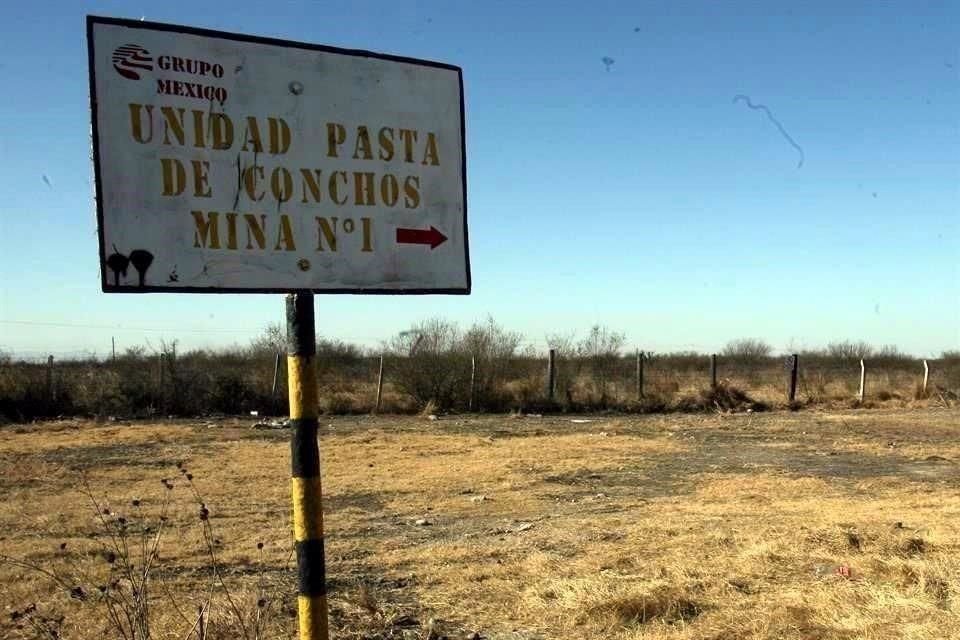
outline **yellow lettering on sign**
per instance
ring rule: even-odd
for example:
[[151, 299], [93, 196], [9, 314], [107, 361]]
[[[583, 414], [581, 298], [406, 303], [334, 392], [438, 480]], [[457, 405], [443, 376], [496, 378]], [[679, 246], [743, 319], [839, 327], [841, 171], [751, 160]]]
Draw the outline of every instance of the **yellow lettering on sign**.
[[253, 241], [256, 240], [257, 245], [262, 251], [266, 246], [265, 230], [266, 226], [266, 215], [261, 214], [258, 222], [257, 215], [251, 214], [244, 214], [244, 219], [246, 223], [247, 235], [247, 249], [254, 249]]
[[203, 119], [205, 112], [200, 110], [192, 110], [194, 133], [194, 147], [199, 148], [205, 148], [206, 144]]
[[346, 139], [346, 132], [345, 128], [342, 124], [334, 123], [326, 123], [327, 130], [328, 148], [327, 153], [328, 157], [338, 158], [338, 147], [344, 143]]
[[291, 134], [290, 129], [286, 122], [281, 118], [274, 118], [268, 118], [268, 125], [270, 144], [270, 154], [285, 154], [289, 149], [291, 141]]
[[179, 160], [167, 158], [161, 158], [161, 172], [163, 189], [162, 196], [177, 196], [182, 194], [186, 187], [186, 175], [185, 168]]
[[[210, 116], [210, 127], [213, 139], [212, 148], [219, 150], [229, 149], [233, 145], [234, 129], [232, 121], [226, 114], [220, 113], [215, 113]], [[202, 134], [198, 133], [197, 138], [202, 140]], [[203, 146], [201, 143], [196, 146]]]
[[[247, 127], [244, 138], [244, 144], [242, 148], [243, 151], [252, 151], [258, 153], [263, 153], [263, 147], [258, 124], [255, 117], [247, 117]], [[252, 146], [248, 149], [248, 145]]]
[[318, 224], [318, 242], [317, 251], [324, 251], [323, 242], [325, 239], [331, 251], [337, 252], [337, 241], [336, 230], [338, 218], [332, 217], [328, 219], [324, 217], [315, 217]]
[[211, 197], [212, 193], [208, 183], [209, 162], [194, 160], [192, 161], [194, 182], [195, 187], [194, 192], [194, 197]]
[[399, 131], [404, 148], [404, 160], [409, 163], [414, 162], [413, 154], [414, 150], [414, 146], [417, 140], [417, 133], [415, 130], [401, 129]]
[[169, 134], [172, 132], [178, 144], [184, 147], [185, 143], [185, 133], [183, 125], [183, 121], [185, 110], [184, 108], [175, 109], [166, 105], [160, 108], [164, 123], [164, 144], [171, 145]]
[[[128, 104], [130, 114], [131, 130], [132, 138], [143, 145], [153, 140], [153, 120], [152, 118], [153, 110], [153, 105], [144, 105], [133, 103]], [[146, 111], [147, 120], [149, 127], [149, 135], [145, 137], [144, 132], [141, 114], [141, 110]]]
[[379, 146], [379, 159], [385, 161], [389, 161], [393, 159], [394, 153], [394, 132], [392, 128], [384, 127], [379, 130], [378, 136]]
[[322, 192], [319, 182], [321, 178], [322, 170], [318, 169], [311, 170], [307, 169], [300, 169], [303, 187], [303, 194], [302, 203], [308, 204], [307, 194], [308, 190], [316, 203], [322, 201]]
[[428, 131], [426, 146], [425, 145], [424, 156], [422, 162], [423, 165], [429, 165], [438, 166], [439, 162], [436, 143], [436, 138], [434, 133]]
[[372, 252], [372, 220], [368, 217], [362, 217], [361, 219], [362, 225], [363, 237], [362, 252]]
[[205, 219], [202, 211], [191, 211], [195, 224], [195, 248], [203, 248], [218, 249], [220, 248], [218, 232], [218, 212], [210, 211]]
[[348, 196], [345, 194], [341, 200], [339, 196], [339, 188], [337, 180], [338, 176], [342, 177], [344, 186], [346, 186], [348, 180], [346, 172], [342, 171], [336, 171], [331, 173], [328, 184], [331, 200], [340, 206], [347, 202]]
[[278, 167], [273, 170], [271, 177], [271, 190], [274, 197], [278, 202], [285, 202], [291, 199], [293, 192], [293, 178], [289, 171], [284, 167]]
[[231, 212], [225, 214], [227, 222], [227, 244], [226, 248], [230, 250], [238, 250], [237, 239], [237, 229], [236, 220], [239, 214]]
[[405, 198], [404, 203], [406, 208], [411, 209], [417, 208], [420, 203], [420, 195], [419, 191], [420, 185], [420, 180], [418, 176], [408, 176], [404, 182], [404, 190]]
[[244, 188], [248, 197], [251, 201], [259, 201], [263, 199], [265, 194], [263, 190], [257, 191], [257, 179], [264, 179], [264, 171], [262, 166], [254, 165], [247, 168], [243, 173]]
[[356, 205], [372, 206], [376, 204], [374, 194], [374, 173], [370, 172], [354, 172], [355, 200]]
[[280, 218], [280, 226], [278, 230], [278, 235], [276, 244], [274, 250], [281, 250], [281, 243], [285, 251], [295, 251], [296, 249], [295, 243], [290, 220], [288, 215], [284, 214]]
[[380, 181], [380, 193], [382, 202], [391, 207], [395, 206], [399, 198], [399, 184], [396, 176], [389, 174], [385, 174]]
[[364, 159], [369, 160], [373, 158], [371, 148], [371, 144], [367, 127], [365, 126], [360, 126], [357, 131], [357, 135], [355, 143], [355, 147], [353, 155], [353, 159]]

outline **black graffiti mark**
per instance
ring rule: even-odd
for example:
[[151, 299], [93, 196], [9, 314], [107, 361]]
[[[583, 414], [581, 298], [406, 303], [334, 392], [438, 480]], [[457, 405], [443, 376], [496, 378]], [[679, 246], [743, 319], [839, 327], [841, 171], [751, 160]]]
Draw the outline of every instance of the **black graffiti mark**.
[[145, 287], [145, 275], [154, 259], [153, 254], [145, 250], [139, 249], [131, 251], [129, 256], [129, 260], [138, 273], [140, 287]]
[[770, 121], [776, 126], [781, 134], [800, 154], [800, 158], [797, 169], [802, 167], [805, 159], [805, 155], [803, 150], [789, 134], [782, 125], [773, 115], [766, 105], [752, 103], [750, 97], [745, 95], [740, 94], [733, 98], [733, 102], [744, 101], [749, 108], [755, 110], [762, 110]]
[[129, 258], [118, 251], [115, 245], [113, 246], [114, 252], [107, 259], [106, 263], [108, 267], [114, 273], [114, 285], [119, 287], [119, 279], [121, 275], [126, 279], [127, 270], [129, 263]]
[[207, 132], [208, 136], [208, 144], [212, 146], [213, 140], [213, 130], [214, 126], [212, 120], [212, 116], [214, 112], [214, 100], [212, 96], [209, 101], [208, 114], [208, 128]]
[[616, 61], [612, 58], [607, 56], [604, 56], [601, 60], [605, 66], [606, 67], [606, 71], [609, 72], [611, 67], [615, 62]]
[[244, 170], [241, 167], [241, 160], [240, 155], [238, 152], [236, 165], [237, 169], [237, 185], [235, 194], [235, 198], [233, 207], [234, 211], [237, 209], [240, 195], [240, 191], [243, 186], [243, 174]]
[[[279, 213], [281, 209], [282, 202], [284, 202], [278, 196], [277, 201], [277, 213]], [[256, 165], [258, 152], [255, 148], [254, 153], [254, 165]]]
[[168, 274], [168, 278], [167, 283], [175, 283], [179, 281], [179, 277], [177, 273], [177, 268], [174, 264], [173, 270]]
[[43, 174], [42, 177], [43, 182], [48, 186], [48, 188], [52, 189], [53, 187], [52, 183], [49, 177], [45, 174]]
[[[234, 211], [238, 207], [241, 190], [245, 188], [245, 178], [247, 171], [255, 170], [257, 167], [259, 149], [254, 148], [253, 165], [241, 164], [241, 154], [238, 153], [236, 165], [237, 167], [237, 184], [234, 203]], [[246, 146], [249, 129], [245, 129], [244, 146]], [[253, 181], [256, 181], [256, 174], [254, 174]], [[278, 204], [278, 212], [279, 210], [279, 202]]]
[[[153, 254], [148, 251], [140, 249], [134, 250], [130, 252], [129, 256], [121, 254], [115, 244], [113, 246], [114, 252], [107, 258], [106, 263], [107, 267], [113, 272], [114, 278], [114, 286], [120, 286], [120, 276], [126, 279], [128, 268], [131, 264], [137, 270], [139, 278], [139, 287], [145, 287], [145, 275], [154, 259]], [[174, 267], [173, 276], [176, 277], [176, 267]]]

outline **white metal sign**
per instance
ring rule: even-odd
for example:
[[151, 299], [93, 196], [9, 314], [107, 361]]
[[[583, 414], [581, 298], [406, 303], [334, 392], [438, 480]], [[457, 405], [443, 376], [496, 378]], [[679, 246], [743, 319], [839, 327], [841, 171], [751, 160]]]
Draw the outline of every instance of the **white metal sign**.
[[463, 89], [461, 68], [450, 65], [357, 51], [144, 22], [87, 17], [96, 194], [103, 290], [109, 292], [279, 292], [296, 290], [329, 293], [470, 293], [470, 279], [466, 209]]

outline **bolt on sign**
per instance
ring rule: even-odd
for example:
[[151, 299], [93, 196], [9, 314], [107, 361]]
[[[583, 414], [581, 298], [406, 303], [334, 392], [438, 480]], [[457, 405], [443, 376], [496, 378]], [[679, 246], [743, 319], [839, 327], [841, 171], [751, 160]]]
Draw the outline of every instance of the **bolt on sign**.
[[146, 22], [90, 17], [87, 23], [96, 197], [103, 291], [110, 292], [267, 292], [468, 294], [471, 288], [466, 210], [464, 108], [462, 70], [452, 65], [380, 54]]

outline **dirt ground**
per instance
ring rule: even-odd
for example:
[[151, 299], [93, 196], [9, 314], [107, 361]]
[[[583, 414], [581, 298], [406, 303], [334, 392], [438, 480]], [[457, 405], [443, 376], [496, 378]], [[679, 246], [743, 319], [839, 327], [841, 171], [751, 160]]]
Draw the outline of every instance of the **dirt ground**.
[[[530, 640], [537, 639], [929, 639], [960, 638], [960, 473], [960, 410], [955, 409], [812, 411], [726, 415], [570, 416], [339, 417], [321, 420], [328, 587], [333, 638]], [[148, 546], [160, 530], [159, 557], [149, 571], [149, 624], [152, 638], [199, 638], [198, 611], [204, 609], [205, 638], [290, 638], [296, 635], [287, 430], [251, 428], [251, 419], [202, 419], [156, 423], [65, 421], [0, 427], [0, 637], [123, 638], [111, 621], [110, 604], [122, 614], [136, 595], [124, 581], [124, 561], [142, 571]], [[118, 538], [124, 558], [111, 557]]]

